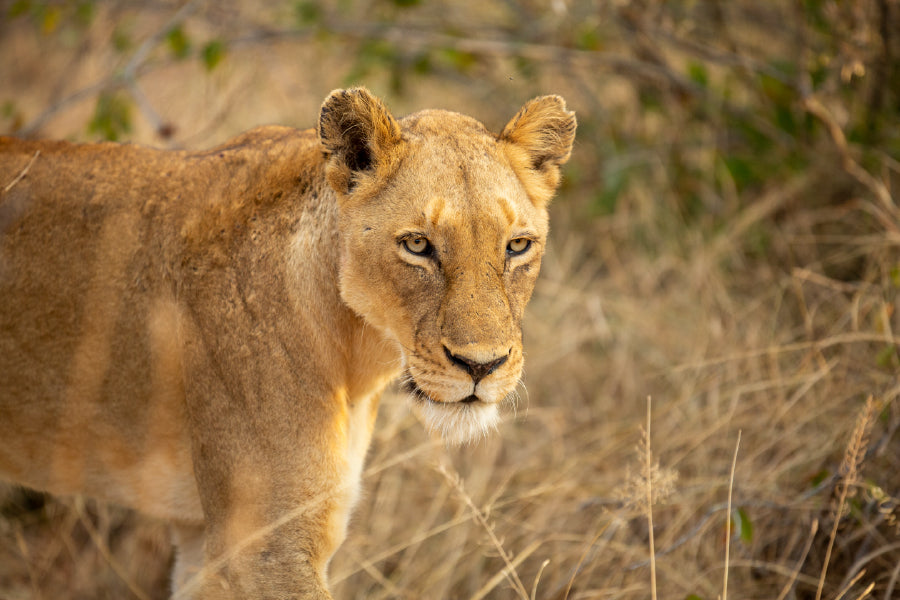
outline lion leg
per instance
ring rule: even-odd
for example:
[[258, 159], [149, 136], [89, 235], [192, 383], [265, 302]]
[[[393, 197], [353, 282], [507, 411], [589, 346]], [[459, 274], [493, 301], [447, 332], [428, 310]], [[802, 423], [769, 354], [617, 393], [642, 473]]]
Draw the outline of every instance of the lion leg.
[[[346, 418], [343, 411], [324, 411], [309, 414], [307, 423], [322, 419], [312, 431], [280, 431], [278, 422], [257, 422], [252, 435], [245, 430], [252, 417], [240, 415], [218, 428], [195, 432], [201, 460], [195, 460], [195, 470], [206, 521], [205, 545], [195, 537], [185, 541], [191, 552], [203, 547], [204, 559], [199, 591], [186, 597], [192, 600], [287, 598], [299, 600], [330, 600], [326, 578], [326, 565], [344, 537], [351, 501], [347, 480], [351, 471], [346, 458]], [[232, 438], [214, 434], [218, 429], [236, 433]], [[294, 451], [297, 443], [305, 443], [303, 454]]]
[[[226, 508], [224, 520], [213, 517], [206, 536], [201, 535], [185, 540], [185, 563], [176, 567], [175, 577], [177, 588], [174, 598], [188, 600], [287, 598], [302, 600], [332, 600], [327, 588], [326, 573], [327, 564], [338, 545], [331, 534], [335, 512], [331, 500], [332, 494], [327, 492], [325, 501], [314, 496], [301, 500], [294, 495], [293, 508], [281, 506], [276, 509], [267, 501], [265, 514], [254, 510], [260, 505], [232, 504]], [[202, 568], [192, 570], [189, 555], [199, 551], [203, 553]], [[277, 495], [292, 495], [293, 490], [272, 490]]]
[[[289, 304], [272, 286], [233, 301], [235, 289], [250, 289], [247, 284], [223, 285], [229, 282], [212, 277], [183, 292], [196, 294], [192, 315], [181, 323], [185, 349], [185, 390], [194, 471], [206, 525], [203, 587], [192, 600], [259, 599], [327, 600], [326, 571], [329, 560], [343, 539], [375, 418], [377, 392], [351, 397], [345, 384], [320, 361], [312, 360], [293, 343], [301, 338], [290, 320], [271, 319], [261, 326], [258, 315], [273, 311], [272, 303]], [[249, 369], [246, 357], [265, 357]], [[221, 324], [222, 315], [227, 315], [227, 325]]]

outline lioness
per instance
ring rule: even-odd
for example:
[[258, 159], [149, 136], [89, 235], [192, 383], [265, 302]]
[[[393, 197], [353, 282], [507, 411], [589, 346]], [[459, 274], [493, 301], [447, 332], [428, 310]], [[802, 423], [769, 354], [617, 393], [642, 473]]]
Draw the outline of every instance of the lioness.
[[83, 494], [171, 521], [178, 552], [172, 594], [185, 598], [327, 598], [326, 565], [345, 535], [382, 389], [399, 374], [426, 426], [459, 443], [496, 426], [499, 404], [515, 387], [522, 371], [521, 319], [539, 270], [548, 228], [547, 206], [572, 147], [577, 120], [557, 95], [530, 100], [497, 136], [471, 117], [431, 109], [397, 120], [366, 89], [356, 88], [332, 92], [321, 107], [317, 131], [263, 126], [206, 152], [171, 152], [126, 145], [23, 141], [0, 137], [0, 477], [55, 494]]

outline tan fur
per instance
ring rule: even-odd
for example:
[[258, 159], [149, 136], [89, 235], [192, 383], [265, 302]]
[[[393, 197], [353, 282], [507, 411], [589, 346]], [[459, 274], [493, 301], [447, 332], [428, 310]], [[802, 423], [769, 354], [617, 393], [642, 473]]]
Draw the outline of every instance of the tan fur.
[[[497, 406], [516, 386], [522, 367], [520, 321], [538, 273], [547, 232], [547, 204], [572, 147], [576, 119], [554, 95], [529, 101], [497, 137], [471, 118], [443, 111], [424, 111], [398, 121], [363, 88], [334, 91], [323, 104], [317, 132], [275, 127], [258, 128], [206, 153], [170, 152], [111, 144], [79, 145], [0, 138], [0, 477], [55, 494], [84, 494], [172, 521], [179, 550], [174, 596], [190, 598], [327, 598], [325, 566], [344, 535], [383, 388], [400, 373], [426, 426], [457, 442], [483, 434], [496, 422]], [[413, 254], [428, 239], [429, 254]], [[521, 256], [507, 250], [527, 246]]]

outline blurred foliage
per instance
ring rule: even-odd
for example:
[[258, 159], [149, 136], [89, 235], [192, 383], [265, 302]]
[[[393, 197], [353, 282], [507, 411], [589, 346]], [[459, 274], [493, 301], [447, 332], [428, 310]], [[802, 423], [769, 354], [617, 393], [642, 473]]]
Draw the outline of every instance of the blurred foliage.
[[179, 60], [187, 58], [190, 55], [192, 48], [190, 39], [182, 26], [178, 25], [169, 30], [166, 36], [166, 41], [171, 52], [174, 57]]
[[225, 57], [226, 53], [226, 46], [223, 41], [216, 39], [210, 41], [204, 45], [201, 53], [204, 64], [207, 70], [211, 71], [219, 65]]
[[119, 140], [132, 131], [132, 103], [130, 98], [122, 92], [109, 92], [99, 95], [93, 116], [88, 125], [88, 132], [100, 136], [104, 139], [114, 141]]
[[[887, 162], [900, 156], [900, 42], [900, 8], [887, 0], [805, 0], [801, 3], [770, 3], [702, 1], [595, 3], [586, 0], [502, 2], [448, 4], [410, 0], [294, 0], [243, 27], [240, 10], [216, 14], [218, 33], [203, 41], [189, 31], [190, 14], [205, 9], [201, 2], [170, 26], [159, 39], [173, 60], [196, 59], [210, 72], [222, 62], [233, 42], [259, 33], [289, 35], [282, 16], [292, 13], [296, 36], [313, 30], [325, 53], [337, 47], [354, 62], [342, 77], [344, 85], [386, 76], [390, 94], [405, 95], [411, 83], [425, 79], [450, 80], [503, 97], [511, 106], [522, 91], [537, 93], [548, 78], [561, 79], [571, 101], [579, 107], [581, 132], [573, 170], [579, 190], [592, 190], [577, 203], [588, 219], [634, 210], [634, 189], [649, 178], [664, 177], [675, 192], [667, 202], [670, 217], [684, 224], [698, 223], [711, 232], [720, 228], [751, 194], [821, 165], [821, 155], [835, 152], [827, 124], [804, 108], [811, 96], [829, 108], [862, 167], [881, 176]], [[13, 0], [4, 10], [11, 21], [27, 20], [46, 37], [91, 25], [99, 6], [91, 0]], [[90, 127], [91, 133], [117, 136], [123, 128], [111, 125], [110, 110], [123, 108], [98, 95], [97, 117]], [[123, 56], [135, 50], [128, 24], [116, 28], [110, 44]], [[665, 122], [679, 122], [677, 130], [660, 130]], [[113, 77], [109, 87], [125, 86]], [[613, 87], [615, 100], [606, 99]]]
[[73, 26], [83, 29], [91, 25], [95, 14], [95, 0], [85, 0], [58, 2], [27, 0], [14, 0], [5, 12], [8, 18], [25, 17], [44, 34], [51, 34], [56, 33], [64, 26]]

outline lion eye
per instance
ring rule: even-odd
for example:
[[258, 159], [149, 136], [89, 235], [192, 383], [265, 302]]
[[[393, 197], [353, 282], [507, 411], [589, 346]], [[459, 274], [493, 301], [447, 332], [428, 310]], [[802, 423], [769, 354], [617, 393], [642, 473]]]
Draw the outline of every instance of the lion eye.
[[426, 255], [430, 253], [431, 245], [428, 239], [422, 236], [405, 238], [402, 243], [406, 250], [412, 254], [421, 255]]
[[507, 253], [512, 256], [520, 255], [527, 251], [530, 247], [532, 242], [529, 238], [515, 238], [510, 241], [507, 246]]

